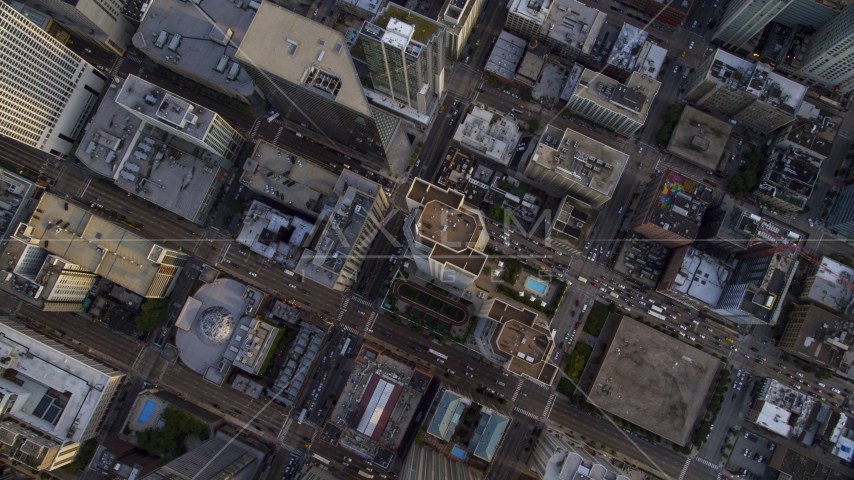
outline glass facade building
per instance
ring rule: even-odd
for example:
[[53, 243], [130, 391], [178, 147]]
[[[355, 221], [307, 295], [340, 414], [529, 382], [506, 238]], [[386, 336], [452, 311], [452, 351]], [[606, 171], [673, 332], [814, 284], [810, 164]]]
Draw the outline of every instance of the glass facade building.
[[445, 49], [444, 25], [393, 4], [390, 4], [371, 21], [363, 24], [360, 34], [360, 40], [374, 90], [423, 113], [427, 112], [444, 91], [443, 76], [445, 57], [443, 53]]

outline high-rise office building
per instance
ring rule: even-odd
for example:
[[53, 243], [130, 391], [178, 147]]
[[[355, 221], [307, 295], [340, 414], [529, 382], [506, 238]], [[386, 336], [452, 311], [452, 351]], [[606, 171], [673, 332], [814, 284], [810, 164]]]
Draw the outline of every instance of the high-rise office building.
[[448, 58], [452, 60], [457, 60], [461, 59], [462, 53], [470, 34], [476, 25], [477, 19], [486, 3], [486, 0], [447, 0], [443, 6], [440, 14], [438, 20], [445, 25], [445, 45]]
[[570, 85], [573, 79], [572, 73], [566, 87], [572, 91], [566, 106], [568, 111], [608, 130], [626, 137], [641, 129], [645, 123], [651, 105], [662, 84], [640, 72], [632, 72], [627, 81], [622, 83], [605, 76], [595, 71], [585, 68], [574, 85]]
[[743, 254], [737, 257], [739, 261], [731, 281], [725, 286], [715, 309], [707, 311], [710, 317], [730, 327], [737, 327], [741, 325], [775, 325], [783, 308], [784, 300], [795, 275], [799, 262], [794, 253], [782, 249], [768, 249], [760, 252]]
[[745, 45], [759, 34], [771, 20], [787, 27], [796, 28], [799, 24], [817, 28], [831, 20], [840, 10], [844, 3], [819, 2], [812, 0], [734, 0], [729, 4], [715, 32], [714, 39], [721, 41], [723, 47], [732, 50], [737, 50], [742, 47], [751, 52], [754, 47]]
[[[29, 328], [19, 321], [8, 317], [0, 317], [0, 408], [5, 416], [13, 418], [16, 424], [0, 423], [0, 443], [4, 443], [5, 455], [19, 449], [15, 457], [23, 461], [30, 460], [41, 469], [54, 470], [73, 461], [83, 442], [96, 436], [115, 402], [117, 394], [125, 375], [109, 366]], [[40, 435], [33, 437], [26, 432], [38, 431]], [[18, 422], [27, 428], [17, 429]]]
[[215, 437], [151, 472], [143, 476], [140, 480], [249, 480], [258, 469], [264, 457], [263, 453], [239, 441], [235, 441], [220, 431]]
[[390, 205], [389, 201], [380, 185], [349, 170], [344, 170], [334, 188], [333, 193], [338, 198], [333, 210], [326, 218], [326, 226], [311, 242], [311, 248], [304, 251], [296, 270], [306, 278], [332, 289], [342, 291], [350, 287], [356, 280], [359, 270], [367, 255], [370, 246], [383, 224], [385, 214]]
[[57, 156], [67, 155], [83, 128], [88, 117], [95, 105], [106, 81], [96, 70], [46, 32], [34, 24], [6, 3], [0, 2], [0, 108], [0, 133], [26, 145]]
[[846, 94], [854, 90], [854, 5], [846, 8], [838, 15], [820, 27], [812, 37], [809, 45], [807, 54], [801, 67], [797, 72], [797, 76], [810, 85], [815, 85]]
[[828, 227], [842, 235], [846, 236], [847, 238], [854, 239], [854, 184], [843, 186], [835, 199], [830, 217], [827, 223]]
[[55, 21], [66, 28], [90, 39], [106, 49], [118, 55], [123, 55], [135, 30], [134, 25], [122, 14], [125, 7], [124, 2], [120, 0], [24, 0], [24, 4], [48, 15]]
[[721, 41], [725, 48], [736, 50], [762, 31], [764, 27], [782, 12], [793, 0], [735, 0], [730, 3], [718, 25], [714, 35], [714, 39]]
[[387, 165], [384, 143], [390, 139], [396, 126], [395, 120], [372, 108], [365, 95], [343, 35], [339, 32], [270, 2], [262, 2], [235, 56], [289, 127], [380, 168]]
[[445, 43], [444, 26], [440, 23], [391, 3], [369, 22], [365, 22], [361, 28], [359, 41], [364, 52], [373, 90], [391, 98], [397, 103], [402, 103], [425, 115], [434, 109], [444, 90]]
[[244, 103], [258, 105], [264, 101], [255, 83], [233, 57], [254, 17], [254, 2], [242, 2], [237, 9], [235, 3], [224, 0], [206, 1], [202, 9], [196, 3], [175, 0], [150, 2], [137, 31], [132, 38], [133, 45], [157, 64], [178, 74]]
[[420, 271], [427, 273], [440, 282], [462, 290], [472, 284], [480, 274], [488, 258], [483, 252], [489, 240], [482, 212], [464, 205], [465, 195], [455, 190], [445, 189], [429, 183], [419, 178], [415, 178], [405, 199], [410, 212], [405, 224], [404, 232], [411, 249], [411, 255]]
[[760, 63], [755, 64], [719, 49], [699, 66], [689, 79], [686, 88], [685, 99], [694, 102], [694, 106], [725, 116], [737, 123], [756, 129], [765, 133], [769, 133], [792, 122], [806, 94], [806, 87], [773, 71], [770, 66]]

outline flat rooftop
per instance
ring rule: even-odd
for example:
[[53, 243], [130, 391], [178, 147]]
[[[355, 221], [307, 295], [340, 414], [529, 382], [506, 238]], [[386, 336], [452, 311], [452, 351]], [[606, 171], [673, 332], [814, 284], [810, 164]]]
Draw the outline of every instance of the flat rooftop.
[[767, 64], [760, 63], [756, 65], [753, 77], [748, 84], [747, 91], [756, 96], [763, 102], [793, 116], [798, 110], [806, 94], [807, 87], [795, 81], [789, 79], [776, 72]]
[[555, 238], [573, 245], [580, 250], [583, 249], [585, 243], [598, 219], [599, 210], [582, 201], [570, 196], [566, 196], [561, 202], [559, 211], [553, 220], [549, 235], [551, 238]]
[[704, 184], [681, 173], [673, 170], [667, 170], [653, 180], [659, 193], [650, 206], [643, 223], [652, 223], [664, 229], [678, 234], [684, 238], [695, 239], [707, 205], [712, 201], [713, 190]]
[[452, 265], [460, 270], [468, 272], [474, 275], [479, 275], [488, 259], [487, 255], [481, 252], [468, 248], [462, 251], [462, 252], [448, 248], [441, 244], [436, 244], [431, 251], [430, 258], [442, 264], [447, 264]]
[[846, 311], [851, 302], [854, 295], [854, 290], [851, 283], [845, 283], [839, 279], [854, 283], [854, 269], [840, 263], [828, 257], [822, 256], [820, 265], [815, 274], [815, 278], [809, 290], [804, 293], [812, 300], [836, 310]]
[[767, 164], [759, 188], [800, 208], [804, 206], [807, 200], [811, 195], [819, 174], [821, 160], [793, 147], [792, 149], [778, 149], [776, 155], [772, 155]]
[[[89, 168], [99, 174], [113, 179], [115, 185], [163, 208], [195, 222], [214, 182], [225, 183], [231, 163], [221, 157], [173, 135], [168, 135], [158, 127], [159, 119], [148, 123], [129, 113], [116, 99], [121, 95], [128, 106], [136, 103], [129, 101], [134, 94], [145, 96], [147, 87], [160, 88], [146, 82], [145, 89], [137, 85], [132, 93], [121, 87], [127, 83], [136, 84], [135, 77], [129, 76], [120, 87], [115, 96], [109, 94], [102, 100], [96, 113], [91, 118], [89, 127], [81, 138], [80, 146], [76, 151], [76, 157]], [[184, 130], [200, 139], [205, 134], [199, 127]], [[160, 97], [166, 97], [162, 89]], [[143, 100], [143, 104], [153, 107]], [[204, 112], [212, 116], [213, 112]]]
[[528, 21], [534, 22], [541, 25], [545, 22], [549, 9], [549, 2], [546, 0], [513, 0], [509, 6], [509, 13], [520, 16]]
[[710, 306], [716, 306], [725, 286], [732, 277], [733, 271], [731, 265], [690, 246], [685, 246], [686, 252], [682, 260], [682, 264], [676, 277], [671, 284], [671, 289], [699, 300]]
[[549, 125], [541, 136], [540, 141], [530, 161], [555, 172], [556, 174], [611, 197], [629, 159], [628, 155], [571, 129], [562, 130]]
[[346, 46], [343, 34], [301, 15], [269, 2], [262, 2], [235, 56], [240, 60], [295, 84], [299, 85], [316, 94], [334, 101], [364, 115], [373, 116], [365, 97], [354, 65]]
[[[809, 414], [817, 403], [804, 392], [790, 388], [790, 387], [772, 379], [767, 384], [759, 399], [764, 401], [764, 406], [756, 423], [783, 436], [799, 436], [812, 421]], [[788, 418], [792, 415], [798, 417], [793, 421]], [[770, 411], [765, 411], [768, 406]]]
[[314, 267], [319, 267], [319, 271], [309, 268], [303, 269], [304, 274], [310, 276], [313, 280], [331, 287], [335, 284], [337, 277], [341, 272], [367, 221], [381, 188], [378, 184], [345, 169], [342, 173], [334, 190], [338, 199], [333, 211], [329, 214], [325, 228], [316, 244], [314, 256], [309, 261]]
[[[51, 253], [122, 286], [139, 295], [147, 296], [152, 283], [161, 271], [170, 279], [175, 273], [176, 267], [166, 264], [160, 265], [163, 255], [179, 257], [184, 255], [165, 248], [91, 213], [72, 202], [51, 194], [44, 194], [36, 207], [40, 212], [28, 220], [29, 232], [18, 232], [19, 236], [29, 236]], [[69, 225], [64, 229], [57, 226], [60, 221]]]
[[419, 43], [425, 45], [432, 41], [435, 36], [443, 31], [443, 25], [435, 20], [433, 20], [393, 3], [388, 3], [385, 9], [378, 14], [370, 23], [386, 30], [386, 34], [390, 32]]
[[537, 321], [537, 314], [526, 308], [520, 308], [496, 298], [488, 310], [488, 318], [497, 322], [500, 326], [495, 331], [491, 340], [493, 350], [509, 360], [508, 371], [521, 375], [526, 375], [543, 383], [550, 384], [557, 370], [556, 366], [549, 363], [549, 358], [555, 346], [549, 330], [542, 323]]
[[323, 168], [315, 162], [300, 158], [284, 149], [262, 140], [258, 140], [252, 155], [244, 164], [241, 182], [257, 193], [275, 202], [287, 204], [289, 208], [302, 212], [314, 218], [319, 216], [327, 199], [333, 195], [339, 175]]
[[680, 445], [686, 445], [703, 406], [705, 398], [720, 365], [720, 360], [695, 348], [687, 343], [669, 336], [630, 318], [624, 316], [619, 318], [619, 323], [598, 371], [589, 395], [589, 402], [600, 408]]
[[[801, 324], [796, 324], [792, 320], [788, 323], [780, 344], [783, 349], [795, 353], [809, 361], [818, 361], [835, 369], [841, 365], [845, 352], [849, 350], [854, 339], [845, 321], [841, 318], [816, 305], [806, 305], [807, 310]], [[789, 330], [794, 328], [798, 329], [797, 337], [791, 346], [788, 344]]]
[[753, 75], [755, 65], [750, 62], [725, 51], [717, 48], [711, 67], [707, 74], [707, 79], [718, 83], [732, 90], [745, 92], [749, 82]]
[[[733, 217], [732, 230], [738, 232], [756, 242], [757, 241], [762, 241], [769, 244], [786, 244], [791, 243], [802, 244], [809, 237], [806, 233], [797, 229], [774, 218], [769, 216], [761, 216], [748, 210], [738, 210]], [[734, 238], [734, 236], [728, 236], [724, 238]]]
[[[4, 358], [12, 358], [4, 367], [5, 373], [0, 382], [0, 389], [5, 395], [30, 393], [33, 397], [19, 409], [14, 409], [7, 414], [38, 427], [43, 431], [64, 439], [79, 442], [90, 421], [99, 421], [94, 416], [102, 399], [102, 390], [109, 384], [111, 379], [123, 374], [60, 343], [28, 328], [16, 320], [0, 316], [0, 349]], [[45, 399], [52, 400], [47, 402], [46, 409], [39, 416], [35, 410], [45, 403]], [[55, 416], [52, 423], [47, 418], [51, 415]], [[64, 406], [57, 400], [65, 400]]]
[[607, 63], [629, 71], [636, 69], [638, 57], [641, 52], [642, 48], [648, 37], [648, 32], [632, 25], [624, 23], [616, 40], [609, 56]]
[[425, 205], [416, 228], [419, 234], [426, 240], [428, 239], [457, 251], [470, 245], [473, 240], [480, 234], [484, 227], [480, 219], [462, 211], [444, 204], [434, 199]]
[[584, 52], [589, 54], [607, 17], [605, 13], [574, 0], [557, 0], [549, 9], [547, 18], [540, 31], [559, 42], [568, 44]]
[[645, 123], [649, 109], [661, 85], [659, 81], [648, 78], [644, 79], [644, 75], [634, 71], [625, 85], [617, 81], [592, 70], [584, 69], [573, 94], [591, 101], [602, 107], [615, 111], [638, 123]]
[[523, 39], [512, 34], [506, 31], [502, 30], [489, 56], [484, 69], [506, 79], [513, 80], [517, 69], [525, 53], [527, 42]]
[[214, 120], [216, 113], [198, 106], [189, 101], [145, 80], [134, 75], [128, 75], [126, 80], [118, 87], [118, 92], [115, 97], [115, 102], [128, 110], [132, 110], [153, 120], [162, 122], [181, 131], [186, 134], [200, 140], [204, 139]]
[[784, 298], [789, 286], [789, 277], [793, 274], [792, 270], [798, 263], [788, 252], [779, 252], [774, 254], [759, 284], [750, 283], [743, 292], [738, 308], [761, 320], [773, 325], [778, 318]]
[[408, 204], [413, 203], [409, 207], [410, 209], [416, 206], [423, 206], [432, 201], [436, 201], [454, 208], [459, 208], [463, 203], [465, 199], [463, 194], [455, 190], [447, 189], [438, 186], [417, 177], [413, 179], [406, 197]]
[[801, 104], [796, 116], [795, 121], [789, 130], [784, 141], [805, 149], [825, 158], [830, 154], [838, 129], [842, 122], [842, 117], [805, 99]]
[[205, 0], [203, 7], [195, 3], [176, 0], [163, 0], [150, 3], [132, 40], [134, 46], [149, 55], [159, 58], [161, 62], [170, 64], [175, 68], [191, 72], [192, 76], [247, 95], [254, 91], [254, 84], [248, 75], [233, 59], [237, 50], [252, 22], [254, 10], [249, 7], [249, 2], [243, 2], [242, 8], [236, 8], [236, 3], [225, 0]]
[[372, 16], [378, 12], [380, 7], [383, 3], [376, 0], [340, 0], [346, 3], [353, 5], [360, 9], [371, 13]]
[[685, 106], [682, 115], [673, 132], [667, 151], [688, 162], [707, 170], [717, 170], [732, 129], [732, 124], [716, 118], [690, 106]]
[[515, 153], [516, 147], [521, 137], [521, 131], [515, 121], [503, 115], [488, 111], [476, 106], [464, 118], [455, 131], [453, 139], [469, 149], [473, 150], [490, 159], [507, 166]]

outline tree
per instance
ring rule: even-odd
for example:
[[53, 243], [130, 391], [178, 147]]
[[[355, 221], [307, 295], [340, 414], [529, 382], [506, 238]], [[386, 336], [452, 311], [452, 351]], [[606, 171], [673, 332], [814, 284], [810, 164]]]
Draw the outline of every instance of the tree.
[[532, 133], [536, 133], [536, 132], [540, 127], [540, 123], [538, 119], [534, 118], [528, 121], [528, 128]]
[[160, 430], [154, 429], [147, 429], [137, 434], [137, 445], [150, 454], [164, 457], [168, 460], [175, 458], [186, 452], [185, 443], [186, 436], [195, 435], [204, 440], [208, 438], [209, 430], [206, 424], [185, 411], [169, 406], [160, 416], [165, 425]]
[[523, 101], [528, 102], [529, 102], [533, 99], [531, 90], [526, 89], [521, 89], [520, 93], [520, 97]]

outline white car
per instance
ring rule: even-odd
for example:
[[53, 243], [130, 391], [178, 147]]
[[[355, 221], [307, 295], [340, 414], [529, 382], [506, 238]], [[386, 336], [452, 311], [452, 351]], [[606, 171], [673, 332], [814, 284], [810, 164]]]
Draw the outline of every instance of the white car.
[[690, 42], [688, 49], [689, 48], [690, 49], [692, 49], [695, 43], [694, 41]]
[[253, 272], [249, 271], [248, 274], [253, 277], [257, 277], [257, 274]]
[[692, 28], [693, 29], [695, 29], [697, 27], [698, 23], [699, 22], [695, 20], [693, 23]]

